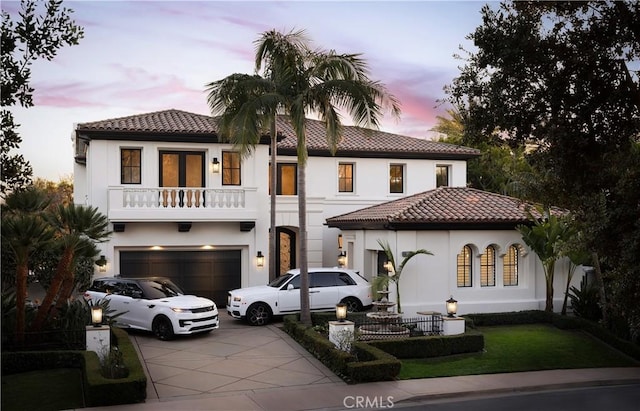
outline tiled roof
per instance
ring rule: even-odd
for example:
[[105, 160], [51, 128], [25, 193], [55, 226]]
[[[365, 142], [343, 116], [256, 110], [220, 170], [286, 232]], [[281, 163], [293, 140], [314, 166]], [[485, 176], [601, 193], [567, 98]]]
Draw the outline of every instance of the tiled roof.
[[[327, 219], [328, 226], [344, 229], [429, 229], [464, 228], [512, 228], [519, 224], [528, 223], [527, 209], [536, 217], [540, 216], [533, 205], [515, 198], [465, 187], [442, 187], [359, 210]], [[552, 212], [561, 214], [563, 210], [555, 209]]]
[[[338, 146], [337, 156], [375, 157], [395, 156], [425, 158], [471, 158], [479, 155], [479, 151], [471, 148], [372, 130], [351, 126], [343, 126], [343, 137]], [[146, 135], [145, 141], [151, 139], [151, 134], [165, 134], [216, 135], [217, 127], [215, 117], [191, 113], [179, 110], [172, 109], [162, 111], [92, 122], [77, 124], [76, 131], [97, 138], [99, 134], [106, 136], [105, 132], [120, 135]], [[310, 155], [329, 155], [328, 146], [326, 142], [324, 125], [322, 121], [307, 119], [307, 145]], [[295, 155], [297, 140], [290, 123], [286, 116], [278, 116], [278, 129], [283, 138], [278, 144], [279, 153], [285, 155]]]
[[78, 124], [75, 130], [84, 131], [103, 131], [137, 133], [190, 133], [215, 134], [217, 127], [215, 120], [210, 116], [196, 114], [174, 109], [162, 111], [92, 122]]

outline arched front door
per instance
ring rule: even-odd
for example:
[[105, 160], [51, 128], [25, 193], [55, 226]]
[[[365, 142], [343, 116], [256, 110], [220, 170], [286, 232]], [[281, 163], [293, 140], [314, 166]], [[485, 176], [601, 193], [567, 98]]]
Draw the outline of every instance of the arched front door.
[[278, 276], [283, 274], [289, 270], [296, 267], [296, 249], [297, 245], [296, 240], [296, 232], [290, 229], [282, 227], [278, 227], [276, 230], [276, 247], [277, 251], [276, 256], [276, 272]]

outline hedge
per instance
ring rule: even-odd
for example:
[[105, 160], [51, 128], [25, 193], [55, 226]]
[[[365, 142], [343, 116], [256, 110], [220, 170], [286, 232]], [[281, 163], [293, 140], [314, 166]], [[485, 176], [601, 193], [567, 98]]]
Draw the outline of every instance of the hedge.
[[45, 351], [11, 352], [2, 353], [2, 375], [19, 373], [43, 369], [66, 368], [79, 368], [83, 371], [85, 398], [86, 406], [93, 407], [144, 402], [146, 395], [146, 377], [136, 351], [126, 331], [115, 327], [111, 327], [113, 345], [117, 345], [123, 356], [123, 360], [129, 371], [128, 378], [110, 379], [102, 377], [100, 359], [94, 351]]

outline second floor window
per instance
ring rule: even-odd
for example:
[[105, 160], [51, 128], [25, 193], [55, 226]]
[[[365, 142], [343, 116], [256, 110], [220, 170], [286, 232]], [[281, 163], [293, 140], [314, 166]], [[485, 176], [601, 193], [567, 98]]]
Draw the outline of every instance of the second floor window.
[[436, 187], [447, 186], [449, 186], [449, 166], [443, 165], [437, 165], [436, 168]]
[[404, 193], [404, 165], [400, 164], [391, 164], [389, 170], [390, 170], [389, 191], [391, 193]]
[[240, 152], [235, 152], [230, 151], [222, 153], [222, 185], [241, 185], [241, 161]]
[[[297, 164], [293, 163], [277, 163], [277, 188], [276, 195], [297, 195]], [[271, 193], [271, 166], [269, 169], [269, 180], [268, 184], [269, 188], [269, 193]]]
[[353, 184], [354, 174], [354, 164], [350, 163], [340, 163], [338, 166], [338, 192], [353, 192], [354, 190]]
[[121, 149], [121, 184], [141, 184], [141, 149]]
[[200, 152], [160, 151], [160, 176], [159, 181], [161, 187], [204, 187], [204, 164], [205, 158], [204, 153]]

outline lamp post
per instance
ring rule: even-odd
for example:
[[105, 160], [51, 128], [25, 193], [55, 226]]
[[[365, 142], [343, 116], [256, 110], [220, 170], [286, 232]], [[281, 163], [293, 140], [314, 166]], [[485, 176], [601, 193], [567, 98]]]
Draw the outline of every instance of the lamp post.
[[338, 321], [343, 322], [346, 320], [347, 314], [347, 305], [343, 303], [340, 303], [336, 305], [336, 317]]
[[91, 310], [91, 313], [92, 323], [94, 327], [99, 327], [102, 325], [103, 315], [103, 311], [102, 307], [97, 306], [93, 306]]
[[455, 315], [457, 311], [457, 300], [453, 299], [452, 295], [446, 302], [446, 306], [447, 314], [449, 318], [455, 317]]

